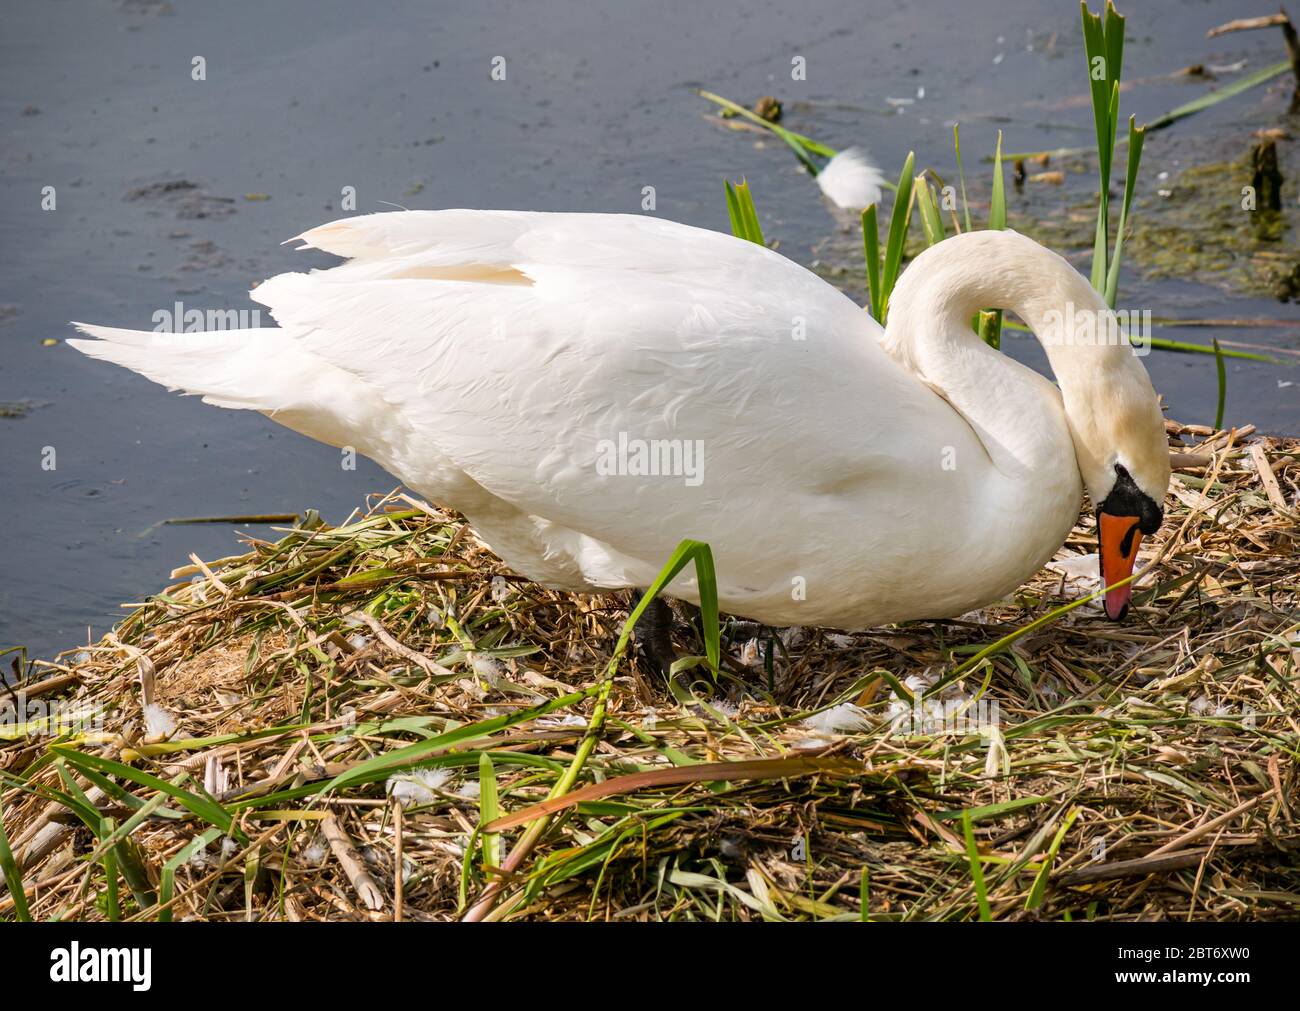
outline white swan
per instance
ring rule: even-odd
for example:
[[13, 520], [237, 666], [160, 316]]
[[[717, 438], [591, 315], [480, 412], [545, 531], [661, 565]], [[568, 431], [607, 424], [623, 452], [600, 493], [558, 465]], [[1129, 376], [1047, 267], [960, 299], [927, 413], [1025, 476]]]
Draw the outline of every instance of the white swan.
[[[76, 324], [99, 341], [70, 340], [78, 349], [220, 406], [259, 410], [296, 431], [370, 456], [422, 495], [463, 512], [488, 544], [514, 569], [548, 586], [576, 590], [647, 586], [679, 541], [690, 536], [712, 545], [724, 610], [772, 625], [811, 624], [856, 630], [898, 620], [957, 616], [1010, 593], [1057, 552], [1077, 516], [1084, 485], [1099, 508], [1103, 566], [1111, 583], [1130, 574], [1141, 535], [1157, 528], [1171, 470], [1161, 416], [1147, 373], [1123, 337], [1109, 345], [1052, 337], [1053, 313], [1108, 314], [1100, 297], [1066, 261], [1015, 232], [974, 232], [951, 238], [921, 254], [898, 281], [885, 331], [840, 291], [776, 252], [727, 235], [642, 216], [445, 210], [362, 215], [317, 227], [298, 238], [350, 261], [327, 270], [276, 275], [251, 293], [272, 312], [280, 327], [171, 335]], [[978, 308], [1013, 309], [1043, 340], [1060, 388], [979, 341], [969, 324]], [[1127, 587], [1109, 594], [1106, 610], [1117, 619], [1127, 607]], [[670, 592], [696, 601], [693, 576], [682, 575]]]

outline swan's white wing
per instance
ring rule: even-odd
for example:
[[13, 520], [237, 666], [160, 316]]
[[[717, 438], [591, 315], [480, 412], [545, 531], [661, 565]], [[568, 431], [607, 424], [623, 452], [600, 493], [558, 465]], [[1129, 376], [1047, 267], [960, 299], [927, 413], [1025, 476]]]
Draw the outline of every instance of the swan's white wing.
[[[791, 553], [837, 550], [833, 525], [809, 520], [860, 500], [906, 517], [917, 482], [903, 480], [922, 451], [937, 461], [942, 444], [971, 439], [960, 419], [880, 350], [876, 323], [835, 288], [773, 251], [721, 234], [645, 217], [470, 211], [386, 213], [336, 222], [303, 235], [310, 245], [356, 258], [328, 271], [277, 276], [254, 291], [289, 335], [313, 354], [357, 376], [402, 415], [414, 436], [384, 461], [410, 483], [435, 499], [446, 459], [493, 495], [523, 511], [602, 541], [625, 555], [658, 565], [683, 536], [708, 540], [725, 569], [729, 555], [750, 582], [789, 581]], [[703, 449], [703, 474], [650, 477], [602, 473], [600, 463], [620, 441], [680, 440]], [[753, 544], [771, 538], [786, 539], [792, 551], [774, 552], [773, 572], [755, 571]]]

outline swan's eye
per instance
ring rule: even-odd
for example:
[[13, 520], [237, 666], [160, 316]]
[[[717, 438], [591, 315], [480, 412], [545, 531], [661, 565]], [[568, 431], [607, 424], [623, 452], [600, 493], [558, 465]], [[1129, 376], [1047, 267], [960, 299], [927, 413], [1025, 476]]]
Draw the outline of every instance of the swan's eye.
[[1163, 522], [1163, 508], [1139, 488], [1128, 471], [1122, 464], [1115, 463], [1116, 482], [1111, 491], [1099, 506], [1097, 511], [1111, 516], [1124, 517], [1135, 517], [1138, 521], [1138, 529], [1145, 534], [1153, 534]]

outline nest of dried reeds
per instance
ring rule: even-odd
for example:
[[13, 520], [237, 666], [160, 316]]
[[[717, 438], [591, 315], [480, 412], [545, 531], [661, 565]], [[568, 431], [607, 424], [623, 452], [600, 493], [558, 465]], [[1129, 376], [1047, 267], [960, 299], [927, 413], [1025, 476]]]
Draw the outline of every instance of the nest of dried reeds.
[[[1069, 557], [1096, 549], [1091, 516], [1084, 515], [1052, 568], [1009, 599], [961, 621], [913, 623], [850, 636], [809, 629], [729, 633], [725, 671], [716, 685], [697, 668], [665, 686], [630, 657], [612, 659], [628, 602], [547, 591], [507, 571], [459, 519], [393, 494], [338, 528], [309, 514], [276, 543], [252, 539], [247, 554], [186, 568], [99, 643], [36, 665], [11, 698], [1, 749], [0, 918], [257, 920], [513, 918], [582, 919], [1273, 919], [1300, 915], [1300, 828], [1297, 787], [1300, 639], [1300, 442], [1171, 426], [1178, 466], [1152, 573], [1136, 591], [1128, 623], [1114, 626], [1088, 604], [1014, 634], [1082, 592]], [[965, 726], [914, 721], [927, 706], [962, 713], [993, 703], [999, 718]], [[964, 662], [966, 676], [923, 696]]]

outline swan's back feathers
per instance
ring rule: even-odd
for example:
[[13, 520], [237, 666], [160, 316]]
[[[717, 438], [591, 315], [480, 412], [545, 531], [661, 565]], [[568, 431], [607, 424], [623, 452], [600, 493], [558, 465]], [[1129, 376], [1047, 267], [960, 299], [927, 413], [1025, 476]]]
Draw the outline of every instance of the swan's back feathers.
[[383, 262], [383, 276], [395, 276], [416, 266], [464, 269], [473, 265], [522, 270], [525, 266], [628, 270], [646, 274], [693, 275], [704, 280], [730, 277], [737, 286], [742, 277], [757, 274], [783, 278], [786, 284], [805, 271], [771, 250], [722, 233], [643, 215], [448, 209], [363, 215], [335, 221], [310, 230], [292, 240], [352, 260], [345, 275], [380, 276], [372, 269]]
[[453, 263], [482, 262], [501, 262], [500, 251], [508, 249], [527, 228], [535, 213], [512, 211], [481, 211], [448, 209], [435, 211], [408, 211], [400, 213], [380, 213], [344, 218], [315, 227], [288, 241], [301, 241], [304, 249], [313, 248], [351, 259], [401, 258], [425, 252], [442, 258], [431, 262]]

